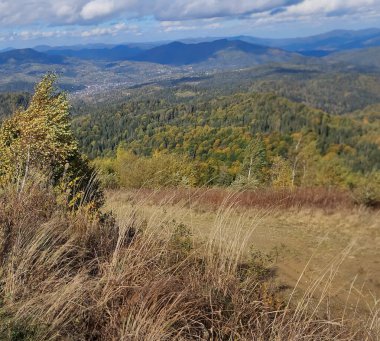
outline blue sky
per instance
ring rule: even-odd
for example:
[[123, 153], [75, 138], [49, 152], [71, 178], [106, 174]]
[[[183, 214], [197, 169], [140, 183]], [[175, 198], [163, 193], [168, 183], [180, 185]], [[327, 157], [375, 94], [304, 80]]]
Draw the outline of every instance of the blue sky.
[[0, 0], [0, 48], [11, 47], [29, 47], [42, 44], [55, 45], [63, 45], [97, 43], [141, 42], [163, 40], [172, 40], [189, 37], [248, 35], [277, 38], [303, 36], [324, 32], [335, 29], [360, 29], [372, 27], [380, 27], [380, 0], [191, 0], [22, 0]]

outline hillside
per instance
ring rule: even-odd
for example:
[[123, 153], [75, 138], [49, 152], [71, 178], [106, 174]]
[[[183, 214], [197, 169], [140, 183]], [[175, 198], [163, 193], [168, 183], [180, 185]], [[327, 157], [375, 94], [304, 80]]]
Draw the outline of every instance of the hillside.
[[[338, 52], [331, 55], [325, 58], [327, 61], [332, 62], [339, 63], [337, 62], [349, 64], [358, 67], [362, 67], [366, 69], [375, 69], [380, 70], [380, 47], [370, 47], [372, 48], [367, 48], [350, 50], [342, 52]], [[380, 37], [379, 39], [379, 46], [380, 44]]]
[[[270, 48], [263, 46], [250, 44], [238, 40], [234, 41], [223, 39], [217, 41], [192, 44], [185, 44], [180, 42], [176, 42], [154, 48], [146, 51], [132, 58], [133, 60], [140, 61], [171, 65], [186, 65], [197, 64], [202, 62], [211, 61], [220, 58], [224, 58], [230, 63], [238, 64], [241, 59], [242, 55], [249, 60], [251, 65], [272, 62], [280, 62], [289, 61], [297, 57], [297, 54], [287, 52], [279, 49]], [[242, 54], [233, 58], [233, 52]], [[248, 61], [239, 63], [244, 66]]]
[[280, 48], [290, 51], [295, 51], [309, 55], [313, 55], [322, 56], [337, 51], [380, 46], [380, 29], [376, 28], [372, 29], [356, 30], [336, 30], [313, 36], [287, 39], [266, 39], [244, 36], [237, 37], [232, 39], [237, 38], [251, 43], [258, 44]]
[[107, 48], [89, 48], [71, 49], [67, 48], [55, 49], [49, 49], [44, 52], [47, 54], [53, 56], [72, 57], [80, 59], [98, 61], [119, 61], [128, 60], [134, 57], [142, 52], [143, 50], [137, 47], [132, 47], [125, 45], [120, 45], [115, 47]]
[[30, 63], [47, 64], [64, 64], [64, 57], [60, 56], [50, 56], [44, 53], [38, 52], [32, 49], [19, 49], [17, 50], [12, 50], [0, 53], [0, 64], [19, 64], [17, 65]]
[[[83, 98], [95, 98], [127, 92], [132, 88], [149, 84], [165, 87], [167, 82], [182, 83], [189, 79], [209, 80], [222, 93], [226, 89], [247, 91], [251, 88], [258, 91], [273, 91], [294, 101], [299, 101], [332, 113], [342, 113], [354, 111], [377, 102], [380, 96], [378, 90], [378, 48], [367, 48], [367, 46], [376, 46], [378, 31], [374, 29], [363, 31], [336, 31], [313, 37], [279, 40], [264, 39], [242, 36], [225, 39], [206, 38], [202, 39], [188, 39], [183, 42], [109, 45], [105, 44], [95, 44], [72, 46], [39, 46], [34, 49], [15, 49], [0, 53], [0, 64], [5, 65], [0, 82], [0, 91], [31, 91], [35, 82], [48, 72], [53, 71], [61, 75], [62, 86], [67, 90]], [[344, 82], [338, 87], [334, 86], [336, 81]], [[343, 52], [350, 47], [357, 49]], [[227, 75], [227, 71], [235, 72]]]
[[[142, 99], [138, 101], [130, 100], [113, 107], [108, 106], [86, 109], [87, 114], [76, 116], [73, 123], [73, 128], [84, 152], [92, 158], [100, 156], [114, 156], [118, 145], [141, 157], [150, 157], [158, 152], [179, 155], [195, 163], [192, 167], [199, 170], [200, 174], [196, 176], [198, 184], [229, 185], [235, 181], [244, 168], [244, 162], [252, 140], [263, 138], [263, 147], [267, 165], [272, 164], [279, 157], [293, 162], [295, 155], [300, 152], [295, 150], [298, 142], [302, 143], [303, 157], [308, 164], [316, 163], [314, 171], [320, 168], [321, 173], [317, 177], [309, 172], [307, 176], [299, 163], [299, 182], [306, 184], [323, 184], [330, 179], [326, 172], [335, 171], [336, 175], [332, 183], [341, 185], [350, 181], [347, 175], [355, 173], [367, 173], [380, 168], [380, 149], [376, 135], [379, 131], [377, 126], [364, 124], [360, 119], [332, 116], [323, 112], [272, 94], [246, 93], [217, 98], [204, 102], [195, 100], [170, 102], [170, 99], [150, 98]], [[324, 169], [325, 165], [332, 165], [332, 169]]]
[[362, 109], [380, 102], [380, 75], [376, 73], [363, 73], [333, 65], [302, 65], [278, 64], [276, 65], [262, 65], [241, 70], [222, 71], [209, 74], [194, 74], [190, 76], [176, 79], [169, 79], [127, 89], [100, 94], [84, 99], [88, 103], [95, 103], [107, 102], [112, 107], [124, 102], [130, 97], [140, 100], [153, 96], [173, 102], [190, 102], [195, 99], [205, 101], [211, 100], [216, 97], [232, 95], [238, 92], [271, 92], [295, 102], [303, 103], [311, 107], [320, 109], [332, 115], [344, 115], [353, 111]]

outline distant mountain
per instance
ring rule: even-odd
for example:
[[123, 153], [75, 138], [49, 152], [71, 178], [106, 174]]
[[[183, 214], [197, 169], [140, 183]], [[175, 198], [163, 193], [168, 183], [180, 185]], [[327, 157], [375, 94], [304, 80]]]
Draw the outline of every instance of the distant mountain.
[[19, 65], [28, 63], [49, 64], [64, 64], [64, 57], [60, 56], [50, 56], [44, 53], [39, 52], [32, 49], [19, 49], [17, 50], [13, 50], [1, 53], [0, 54], [0, 65], [10, 63]]
[[76, 51], [84, 49], [97, 49], [112, 48], [116, 46], [116, 44], [108, 44], [96, 43], [94, 44], [82, 44], [66, 46], [56, 46], [44, 45], [40, 45], [33, 47], [33, 49], [39, 52], [46, 52], [50, 50], [76, 50]]
[[52, 56], [56, 56], [73, 57], [81, 59], [89, 60], [106, 61], [116, 61], [127, 60], [143, 52], [143, 50], [137, 47], [132, 47], [125, 45], [120, 45], [110, 48], [84, 48], [80, 49], [70, 48], [69, 49], [61, 48], [46, 50], [45, 49], [45, 53]]
[[14, 50], [14, 48], [10, 47], [0, 50], [0, 54], [1, 53]]
[[380, 47], [373, 47], [369, 48], [357, 49], [339, 52], [332, 54], [325, 58], [326, 61], [333, 62], [339, 62], [352, 65], [358, 67], [371, 68], [375, 68], [380, 69]]
[[252, 44], [238, 40], [221, 39], [216, 41], [191, 44], [187, 44], [180, 42], [175, 42], [150, 49], [130, 59], [137, 61], [156, 63], [160, 64], [178, 66], [198, 64], [207, 62], [214, 64], [222, 63], [224, 65], [233, 65], [237, 66], [245, 64], [253, 65], [271, 62], [280, 62], [289, 61], [300, 56], [294, 53], [290, 53], [280, 49], [257, 45]]
[[323, 56], [331, 52], [345, 50], [360, 48], [364, 48], [380, 46], [380, 29], [375, 28], [357, 31], [349, 30], [337, 30], [322, 34], [303, 38], [279, 39], [267, 39], [245, 36], [231, 37], [232, 40], [237, 39], [251, 43], [280, 48], [290, 51], [294, 51], [313, 56]]

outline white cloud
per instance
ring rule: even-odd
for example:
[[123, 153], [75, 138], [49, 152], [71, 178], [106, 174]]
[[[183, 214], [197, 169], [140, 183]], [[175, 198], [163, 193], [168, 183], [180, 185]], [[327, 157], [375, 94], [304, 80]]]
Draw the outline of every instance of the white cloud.
[[93, 22], [104, 18], [115, 17], [121, 17], [126, 18], [144, 16], [152, 16], [159, 20], [175, 20], [222, 17], [245, 15], [254, 12], [260, 12], [270, 10], [282, 6], [287, 6], [297, 0], [242, 0], [238, 1], [228, 0], [49, 0], [0, 0], [0, 25], [24, 25], [41, 22], [51, 25], [66, 23], [84, 23], [88, 21]]
[[13, 25], [22, 26], [35, 23], [43, 23], [49, 25], [74, 24], [81, 24], [92, 23], [110, 18], [125, 18], [148, 16], [154, 17], [161, 21], [172, 21], [219, 17], [232, 17], [245, 16], [255, 13], [269, 13], [281, 9], [282, 14], [298, 16], [324, 13], [328, 15], [358, 11], [363, 12], [380, 11], [380, 0], [241, 0], [237, 1], [229, 0], [0, 0], [0, 26]]
[[256, 13], [249, 16], [252, 25], [256, 26], [263, 25], [271, 25], [281, 23], [293, 23], [296, 21], [299, 23], [309, 23], [315, 25], [322, 25], [323, 22], [330, 22], [339, 18], [353, 21], [377, 18], [380, 20], [380, 0], [302, 0], [304, 1], [283, 8], [275, 14], [271, 11]]
[[124, 23], [119, 23], [112, 26], [106, 27], [96, 27], [89, 30], [82, 31], [80, 34], [83, 37], [92, 37], [96, 36], [113, 35], [113, 36], [121, 32], [123, 32], [127, 33], [127, 32], [131, 33], [131, 32], [136, 34], [139, 33], [138, 27], [134, 25], [128, 25]]
[[141, 35], [138, 26], [134, 25], [128, 25], [124, 23], [116, 23], [116, 24], [104, 27], [96, 27], [89, 29], [81, 30], [83, 29], [73, 29], [39, 30], [25, 30], [9, 33], [4, 34], [0, 34], [0, 41], [28, 40], [34, 39], [45, 38], [77, 37], [87, 38], [103, 36], [108, 36], [106, 35], [114, 36], [119, 33], [132, 33], [136, 35]]
[[358, 11], [362, 12], [366, 12], [375, 8], [380, 9], [380, 1], [376, 0], [312, 0], [305, 0], [303, 2], [289, 7], [286, 12], [289, 14], [298, 15], [311, 15], [316, 14], [337, 15], [341, 15]]
[[99, 17], [105, 16], [110, 14], [114, 12], [116, 8], [115, 3], [115, 1], [109, 0], [96, 0], [92, 1], [88, 2], [90, 3], [85, 4], [81, 11], [81, 17], [86, 20], [90, 20]]
[[380, 0], [0, 0], [0, 31], [2, 38], [8, 40], [17, 39], [33, 39], [37, 37], [48, 37], [62, 35], [70, 36], [89, 37], [105, 35], [115, 35], [120, 32], [131, 32], [137, 35], [142, 33], [137, 29], [131, 29], [130, 25], [120, 26], [114, 22], [127, 22], [131, 19], [137, 22], [142, 19], [140, 25], [141, 31], [145, 31], [146, 17], [152, 23], [151, 17], [160, 22], [155, 27], [162, 32], [222, 29], [231, 18], [230, 24], [237, 19], [248, 19], [250, 27], [282, 22], [307, 22], [314, 23], [322, 18], [341, 17], [359, 18], [364, 22], [368, 18], [380, 19]]
[[209, 19], [202, 19], [197, 21], [193, 20], [189, 21], [190, 20], [182, 21], [162, 21], [160, 22], [160, 26], [163, 32], [186, 31], [204, 29], [208, 29], [210, 30], [222, 28], [223, 26], [221, 22], [213, 22]]

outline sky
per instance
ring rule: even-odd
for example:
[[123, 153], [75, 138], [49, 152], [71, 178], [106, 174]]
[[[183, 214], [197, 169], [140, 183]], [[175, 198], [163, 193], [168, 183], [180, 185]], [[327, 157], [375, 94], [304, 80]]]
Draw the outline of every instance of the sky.
[[0, 48], [13, 47], [32, 47], [38, 45], [69, 45], [95, 43], [115, 43], [165, 41], [194, 37], [219, 37], [239, 35], [248, 35], [260, 37], [277, 38], [296, 37], [316, 34], [336, 29], [361, 29], [380, 26], [380, 0], [0, 0]]

